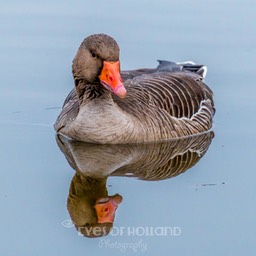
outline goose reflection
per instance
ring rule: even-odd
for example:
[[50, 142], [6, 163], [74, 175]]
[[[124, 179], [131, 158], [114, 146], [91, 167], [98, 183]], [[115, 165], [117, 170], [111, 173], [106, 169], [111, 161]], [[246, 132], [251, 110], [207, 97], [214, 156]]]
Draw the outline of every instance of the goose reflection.
[[56, 136], [57, 143], [72, 168], [76, 171], [71, 183], [67, 202], [67, 206], [70, 216], [78, 231], [88, 237], [98, 237], [107, 235], [112, 229], [115, 216], [115, 212], [118, 206], [122, 202], [122, 198], [120, 194], [108, 195], [106, 184], [108, 176], [117, 176], [134, 177], [142, 180], [153, 181], [157, 181], [171, 178], [183, 173], [196, 164], [202, 157], [208, 149], [214, 136], [214, 132], [209, 132], [203, 134], [169, 141], [160, 143], [119, 145], [93, 144], [71, 140], [61, 135]]

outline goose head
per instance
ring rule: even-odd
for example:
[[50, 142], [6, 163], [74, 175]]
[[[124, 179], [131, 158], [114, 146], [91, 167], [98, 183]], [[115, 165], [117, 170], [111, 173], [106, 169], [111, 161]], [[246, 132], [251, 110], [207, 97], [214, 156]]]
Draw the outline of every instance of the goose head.
[[112, 92], [121, 98], [124, 98], [126, 95], [126, 90], [121, 79], [120, 71], [119, 52], [119, 47], [116, 41], [111, 37], [107, 35], [103, 34], [94, 34], [84, 39], [84, 40], [80, 46], [76, 55], [73, 61], [72, 69], [74, 77], [76, 84], [78, 94], [80, 94], [81, 90], [84, 90], [84, 86], [89, 84], [94, 85], [94, 88], [98, 86], [106, 89]]

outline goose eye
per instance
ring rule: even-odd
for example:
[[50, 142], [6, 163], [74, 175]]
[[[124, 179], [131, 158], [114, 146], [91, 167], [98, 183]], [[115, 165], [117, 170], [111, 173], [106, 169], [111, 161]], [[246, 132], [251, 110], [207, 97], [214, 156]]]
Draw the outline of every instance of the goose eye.
[[97, 58], [97, 54], [93, 51], [90, 51], [91, 54], [93, 58]]

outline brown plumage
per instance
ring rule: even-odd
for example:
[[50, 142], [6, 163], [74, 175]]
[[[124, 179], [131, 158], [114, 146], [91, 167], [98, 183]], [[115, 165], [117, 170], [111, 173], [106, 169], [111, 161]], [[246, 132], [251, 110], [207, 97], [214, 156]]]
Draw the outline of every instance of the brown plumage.
[[145, 180], [160, 180], [172, 178], [186, 171], [197, 163], [206, 153], [215, 134], [211, 131], [201, 134], [172, 140], [164, 142], [150, 143], [114, 145], [107, 145], [87, 143], [79, 141], [70, 140], [65, 137], [60, 135], [56, 136], [57, 143], [60, 149], [73, 169], [94, 180], [100, 180], [105, 179], [109, 176], [113, 176], [136, 177]]
[[122, 86], [122, 82], [116, 82], [117, 86], [112, 89], [101, 79], [105, 63], [117, 63], [119, 59], [119, 48], [115, 40], [106, 35], [99, 34], [87, 37], [81, 45], [73, 62], [73, 73], [75, 81], [75, 87], [69, 94], [64, 103], [63, 108], [54, 126], [56, 131], [69, 137], [78, 140], [95, 143], [134, 143], [167, 140], [173, 138], [182, 137], [200, 133], [209, 130], [212, 125], [212, 120], [214, 113], [213, 94], [207, 85], [203, 82], [205, 67], [188, 62], [178, 64], [170, 62], [162, 61], [156, 69], [144, 69], [120, 72], [125, 89], [117, 89]]

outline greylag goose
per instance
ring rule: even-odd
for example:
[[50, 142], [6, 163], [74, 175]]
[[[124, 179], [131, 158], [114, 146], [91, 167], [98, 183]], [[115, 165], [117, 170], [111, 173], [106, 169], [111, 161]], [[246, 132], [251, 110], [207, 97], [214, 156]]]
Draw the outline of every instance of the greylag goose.
[[113, 38], [104, 34], [96, 34], [88, 37], [83, 41], [73, 61], [72, 69], [75, 83], [75, 88], [70, 92], [65, 101], [61, 112], [56, 121], [54, 127], [57, 132], [73, 139], [92, 143], [109, 144], [136, 143], [158, 141], [187, 136], [204, 132], [211, 128], [214, 111], [213, 94], [211, 90], [203, 81], [207, 67], [189, 62], [181, 63], [176, 63], [165, 61], [159, 61], [159, 66], [155, 69], [143, 69], [120, 72], [119, 51], [119, 46]]

